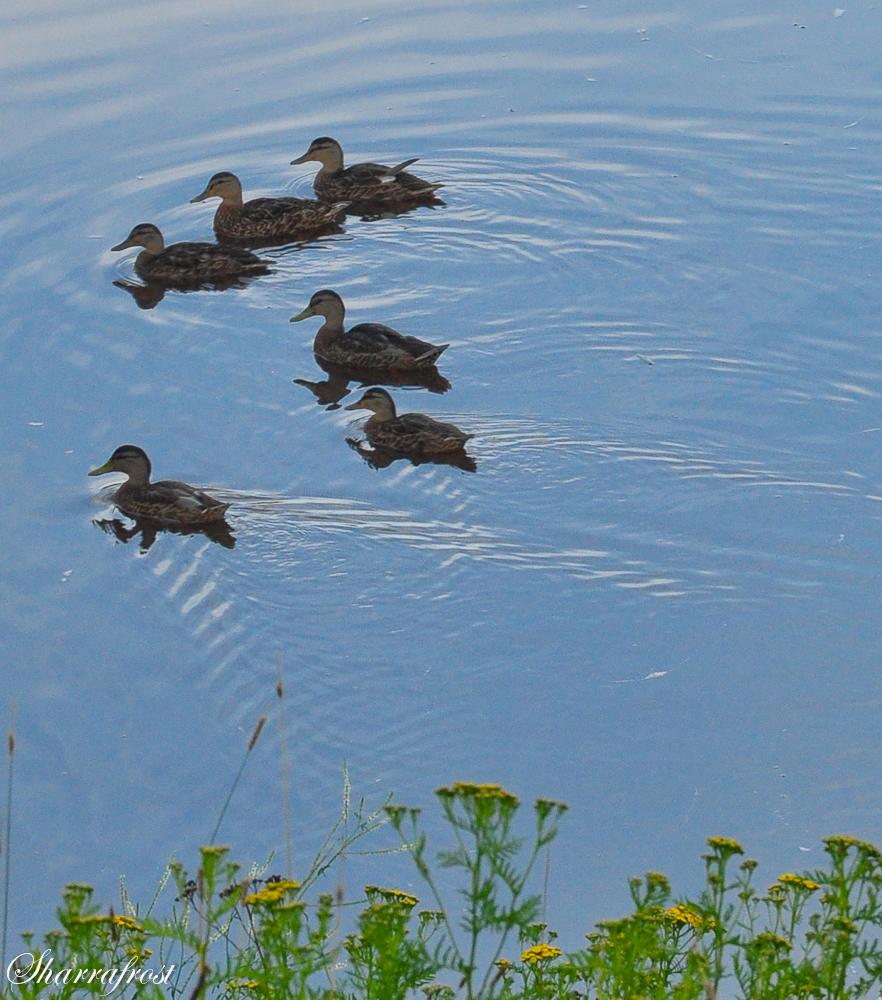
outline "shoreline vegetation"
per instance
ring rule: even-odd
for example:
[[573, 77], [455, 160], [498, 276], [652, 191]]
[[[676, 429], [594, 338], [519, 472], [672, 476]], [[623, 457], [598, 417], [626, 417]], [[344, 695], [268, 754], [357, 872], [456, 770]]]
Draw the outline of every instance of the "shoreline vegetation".
[[[122, 881], [120, 911], [100, 909], [88, 884], [68, 884], [57, 912], [58, 924], [38, 945], [32, 932], [22, 935], [25, 944], [10, 949], [1, 996], [12, 998], [127, 997], [324, 998], [383, 1000], [472, 998], [586, 998], [630, 1000], [641, 998], [854, 998], [880, 995], [882, 951], [877, 935], [882, 918], [882, 856], [874, 846], [851, 837], [831, 836], [824, 840], [826, 866], [805, 875], [783, 874], [765, 890], [753, 885], [757, 866], [734, 840], [713, 836], [704, 855], [705, 885], [696, 898], [675, 897], [668, 879], [657, 871], [629, 880], [634, 912], [620, 919], [600, 921], [580, 949], [564, 952], [542, 918], [546, 899], [527, 888], [540, 878], [567, 806], [544, 798], [534, 802], [530, 835], [514, 832], [521, 806], [516, 796], [497, 785], [459, 782], [434, 793], [450, 835], [450, 846], [432, 852], [417, 809], [388, 802], [370, 814], [362, 802], [350, 813], [348, 777], [344, 771], [344, 810], [302, 880], [267, 873], [272, 862], [245, 870], [231, 860], [227, 846], [202, 846], [198, 869], [192, 873], [173, 860], [146, 909], [131, 900]], [[319, 892], [316, 885], [350, 855], [391, 852], [363, 850], [359, 842], [382, 827], [391, 827], [413, 863], [421, 895], [368, 884], [359, 899], [347, 900], [343, 891]], [[440, 872], [454, 873], [460, 903], [453, 907], [441, 884]]]
[[[343, 765], [343, 810], [305, 873], [293, 878], [283, 686], [280, 669], [275, 693], [279, 701], [287, 875], [269, 872], [274, 858], [245, 871], [215, 839], [267, 717], [259, 718], [210, 839], [193, 874], [172, 859], [147, 907], [132, 900], [121, 878], [119, 910], [99, 906], [90, 884], [71, 883], [64, 889], [55, 927], [38, 942], [33, 931], [21, 934], [23, 945], [6, 947], [14, 751], [14, 706], [9, 735], [4, 860], [4, 889], [0, 997], [4, 1000], [65, 1000], [78, 997], [306, 1000], [454, 1000], [730, 1000], [879, 997], [882, 983], [882, 853], [871, 844], [845, 835], [824, 838], [825, 865], [804, 875], [785, 873], [764, 890], [755, 883], [758, 866], [735, 840], [711, 836], [704, 855], [705, 884], [695, 898], [675, 896], [667, 876], [653, 870], [629, 881], [633, 913], [597, 923], [580, 948], [564, 952], [545, 920], [551, 847], [568, 806], [545, 798], [534, 801], [529, 834], [518, 797], [498, 785], [459, 782], [434, 792], [447, 830], [448, 846], [430, 848], [420, 809], [387, 802], [370, 813], [362, 800], [352, 809], [348, 769]], [[355, 899], [348, 899], [342, 877], [346, 857], [408, 854], [421, 895], [371, 884]], [[395, 834], [398, 845], [376, 849], [361, 843], [382, 828]], [[320, 891], [336, 872], [340, 873], [334, 892]]]

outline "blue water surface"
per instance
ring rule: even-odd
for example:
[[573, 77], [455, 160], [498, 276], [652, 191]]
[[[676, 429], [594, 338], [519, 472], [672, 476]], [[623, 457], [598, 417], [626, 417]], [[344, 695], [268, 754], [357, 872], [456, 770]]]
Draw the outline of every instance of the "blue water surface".
[[[284, 677], [296, 871], [303, 869], [339, 813], [345, 760], [355, 796], [423, 806], [434, 838], [433, 788], [459, 780], [499, 782], [524, 798], [559, 797], [572, 807], [551, 858], [548, 918], [569, 948], [599, 919], [625, 911], [628, 876], [661, 868], [683, 892], [699, 886], [705, 837], [739, 837], [769, 878], [820, 862], [820, 837], [839, 831], [879, 842], [880, 344], [880, 10], [803, 2], [669, 5], [492, 0], [358, 3], [10, 0], [0, 13], [2, 169], [0, 268], [0, 552], [0, 719], [16, 708], [10, 928], [44, 930], [65, 881], [88, 881], [110, 903], [123, 873], [133, 896], [146, 901], [172, 854], [190, 866], [213, 828], [258, 716], [271, 713], [219, 835], [245, 864], [285, 850], [276, 676]], [[239, 289], [168, 294], [148, 310], [112, 281], [134, 281], [133, 254], [110, 253], [137, 222], [155, 221], [169, 240], [210, 240], [213, 203], [189, 204], [218, 169], [238, 173], [247, 194], [310, 196], [314, 165], [289, 166], [316, 135], [338, 137], [350, 161], [419, 158], [419, 176], [443, 181], [445, 206], [377, 220], [348, 219], [343, 232], [267, 252], [274, 273]], [[424, 411], [470, 431], [477, 472], [430, 464], [371, 469], [345, 442], [359, 431], [359, 413], [324, 408], [296, 379], [321, 380], [311, 347], [318, 321], [287, 323], [322, 286], [341, 292], [351, 321], [376, 320], [450, 348], [439, 363], [451, 391], [396, 390], [399, 408]], [[158, 477], [196, 482], [232, 503], [233, 550], [196, 535], [161, 534], [146, 553], [94, 525], [114, 515], [107, 491], [85, 474], [128, 441], [147, 449]], [[352, 863], [346, 878], [417, 889], [404, 865], [375, 858]]]

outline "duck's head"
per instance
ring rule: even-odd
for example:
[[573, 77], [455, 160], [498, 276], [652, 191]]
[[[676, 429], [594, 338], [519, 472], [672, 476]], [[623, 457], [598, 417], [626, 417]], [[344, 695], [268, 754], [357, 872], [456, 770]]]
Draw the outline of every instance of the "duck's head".
[[332, 317], [342, 323], [345, 312], [343, 300], [334, 290], [324, 289], [314, 293], [305, 309], [290, 319], [290, 322], [297, 322], [316, 315], [328, 318]]
[[359, 400], [346, 406], [345, 410], [365, 409], [373, 411], [383, 420], [390, 420], [396, 417], [395, 405], [391, 395], [384, 389], [376, 387], [367, 390]]
[[149, 482], [151, 471], [151, 463], [146, 453], [139, 447], [132, 445], [124, 445], [117, 448], [106, 462], [101, 466], [89, 471], [88, 476], [96, 476], [111, 472], [120, 472], [125, 474], [134, 482], [139, 484]]
[[158, 227], [150, 223], [142, 223], [135, 226], [125, 240], [119, 244], [111, 248], [111, 251], [120, 251], [131, 247], [140, 246], [146, 249], [148, 253], [155, 255], [161, 253], [164, 249], [164, 239]]
[[339, 143], [332, 138], [324, 136], [314, 139], [311, 143], [306, 153], [291, 162], [291, 165], [296, 165], [311, 161], [318, 161], [325, 167], [335, 171], [343, 168], [343, 150]]
[[231, 172], [223, 171], [212, 176], [203, 192], [191, 199], [191, 203], [201, 202], [213, 197], [219, 197], [225, 201], [241, 202], [242, 198], [242, 187], [239, 178]]

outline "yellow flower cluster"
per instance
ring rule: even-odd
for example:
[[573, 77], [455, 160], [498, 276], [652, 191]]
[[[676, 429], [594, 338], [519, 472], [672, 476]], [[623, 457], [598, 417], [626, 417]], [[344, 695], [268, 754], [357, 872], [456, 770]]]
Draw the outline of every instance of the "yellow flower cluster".
[[820, 885], [813, 881], [801, 877], [791, 873], [786, 873], [778, 878], [779, 883], [789, 884], [810, 891], [814, 891], [819, 889]]
[[257, 989], [261, 984], [255, 980], [233, 980], [228, 982], [226, 988], [228, 992], [236, 989]]
[[113, 923], [120, 927], [130, 930], [139, 931], [143, 931], [143, 927], [135, 923], [135, 922], [131, 917], [119, 915], [121, 916], [113, 916], [111, 919]]
[[200, 853], [205, 857], [210, 857], [221, 858], [229, 852], [230, 848], [223, 845], [209, 845], [200, 847]]
[[419, 900], [416, 896], [394, 889], [387, 889], [376, 886], [370, 885], [365, 887], [368, 894], [374, 894], [379, 896], [387, 902], [393, 902], [412, 907], [418, 904]]
[[127, 947], [124, 949], [127, 954], [137, 962], [140, 963], [148, 959], [153, 953], [151, 949], [142, 949], [138, 947]]
[[283, 901], [287, 892], [293, 892], [301, 888], [298, 882], [291, 880], [281, 880], [271, 883], [258, 893], [248, 895], [245, 899], [245, 904], [251, 906], [264, 904], [269, 905]]
[[823, 842], [827, 847], [835, 850], [837, 848], [847, 850], [852, 847], [864, 854], [877, 860], [882, 860], [882, 853], [873, 845], [867, 842], [851, 836], [835, 835], [823, 838]]
[[513, 806], [519, 806], [518, 797], [496, 784], [479, 784], [464, 782], [456, 782], [451, 788], [443, 787], [436, 790], [436, 794], [440, 796], [482, 799], [496, 799], [506, 805]]
[[678, 905], [666, 910], [666, 917], [673, 923], [686, 924], [698, 929], [702, 926], [703, 920], [700, 916], [682, 905]]
[[554, 958], [562, 954], [560, 949], [550, 945], [541, 943], [531, 947], [522, 953], [520, 961], [534, 964]]
[[711, 837], [706, 841], [709, 847], [724, 851], [728, 853], [740, 854], [744, 854], [744, 849], [738, 842], [731, 838], [719, 837]]

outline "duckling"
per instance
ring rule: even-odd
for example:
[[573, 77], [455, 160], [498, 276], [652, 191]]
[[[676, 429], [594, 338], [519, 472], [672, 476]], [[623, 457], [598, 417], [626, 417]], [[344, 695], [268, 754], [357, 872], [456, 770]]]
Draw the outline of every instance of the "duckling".
[[202, 242], [182, 242], [166, 247], [161, 231], [152, 223], [142, 223], [135, 226], [125, 240], [110, 250], [118, 251], [137, 246], [144, 247], [135, 260], [134, 269], [144, 280], [167, 283], [196, 284], [227, 281], [231, 278], [269, 274], [268, 263], [249, 251], [240, 248]]
[[445, 185], [441, 183], [433, 183], [405, 172], [407, 167], [416, 162], [418, 158], [409, 159], [391, 167], [374, 163], [359, 163], [344, 169], [343, 149], [335, 139], [324, 136], [313, 140], [306, 153], [290, 162], [294, 165], [316, 160], [322, 165], [314, 179], [313, 186], [319, 198], [325, 201], [347, 199], [355, 203], [369, 203], [376, 206], [428, 202], [435, 202], [434, 192]]
[[344, 331], [345, 306], [339, 294], [329, 289], [324, 289], [315, 293], [304, 310], [289, 321], [297, 322], [316, 315], [324, 317], [325, 321], [318, 331], [314, 343], [314, 351], [317, 356], [331, 363], [367, 369], [404, 371], [431, 368], [449, 344], [436, 346], [412, 336], [406, 336], [380, 323], [362, 323]]
[[200, 490], [181, 482], [171, 481], [150, 482], [151, 464], [147, 454], [139, 447], [128, 444], [117, 448], [105, 464], [88, 472], [91, 477], [111, 472], [122, 472], [130, 478], [117, 489], [114, 499], [119, 508], [129, 516], [183, 524], [194, 524], [221, 521], [230, 505], [219, 501]]
[[367, 409], [374, 412], [363, 427], [367, 438], [373, 446], [400, 453], [422, 455], [440, 454], [462, 450], [466, 442], [475, 435], [465, 433], [454, 425], [437, 421], [420, 413], [408, 413], [397, 415], [393, 399], [385, 389], [375, 387], [367, 390], [359, 400], [345, 407], [346, 410]]
[[214, 174], [203, 192], [191, 199], [191, 204], [215, 197], [222, 198], [215, 215], [213, 225], [218, 238], [256, 244], [280, 243], [301, 237], [313, 236], [334, 228], [349, 202], [339, 202], [330, 205], [319, 201], [289, 197], [275, 198], [259, 198], [243, 202], [241, 182], [236, 175], [225, 171]]

